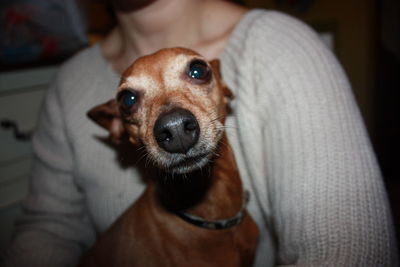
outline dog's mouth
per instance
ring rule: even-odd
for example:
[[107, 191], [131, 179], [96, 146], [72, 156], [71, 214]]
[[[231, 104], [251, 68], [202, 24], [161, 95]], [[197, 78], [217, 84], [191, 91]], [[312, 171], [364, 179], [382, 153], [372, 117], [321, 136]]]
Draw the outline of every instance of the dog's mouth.
[[187, 173], [189, 173], [196, 170], [200, 170], [207, 165], [210, 161], [211, 157], [211, 153], [204, 153], [194, 156], [186, 156], [181, 158], [183, 159], [175, 159], [168, 167], [168, 171], [172, 173], [182, 174]]
[[170, 153], [164, 150], [159, 147], [151, 145], [147, 146], [147, 155], [150, 161], [161, 170], [171, 174], [188, 174], [200, 170], [205, 169], [211, 162], [215, 154], [216, 144], [204, 142], [200, 142], [186, 153]]

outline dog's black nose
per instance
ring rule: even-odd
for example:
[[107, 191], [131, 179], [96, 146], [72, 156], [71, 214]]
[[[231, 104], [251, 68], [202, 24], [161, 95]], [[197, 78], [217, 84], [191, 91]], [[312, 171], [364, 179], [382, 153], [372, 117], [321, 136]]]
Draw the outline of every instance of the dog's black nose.
[[161, 114], [155, 123], [154, 130], [154, 135], [157, 142], [161, 148], [168, 152], [173, 153], [185, 153], [192, 147], [197, 143], [199, 136], [200, 131], [198, 123], [194, 115], [189, 111], [185, 109], [180, 108], [176, 108], [168, 112]]

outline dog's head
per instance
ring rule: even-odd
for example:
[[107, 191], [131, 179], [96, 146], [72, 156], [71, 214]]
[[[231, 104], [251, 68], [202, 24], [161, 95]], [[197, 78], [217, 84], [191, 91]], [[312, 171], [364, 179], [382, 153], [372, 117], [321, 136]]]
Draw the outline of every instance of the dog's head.
[[145, 146], [147, 154], [156, 165], [170, 172], [177, 173], [187, 173], [200, 168], [206, 165], [215, 152], [224, 130], [223, 124], [228, 108], [228, 102], [233, 96], [221, 79], [218, 60], [208, 61], [192, 50], [181, 48], [171, 48], [161, 50], [153, 54], [139, 58], [123, 73], [118, 89], [116, 98], [89, 111], [88, 116], [105, 128], [109, 130], [111, 139], [116, 143], [124, 134], [128, 134], [131, 143]]

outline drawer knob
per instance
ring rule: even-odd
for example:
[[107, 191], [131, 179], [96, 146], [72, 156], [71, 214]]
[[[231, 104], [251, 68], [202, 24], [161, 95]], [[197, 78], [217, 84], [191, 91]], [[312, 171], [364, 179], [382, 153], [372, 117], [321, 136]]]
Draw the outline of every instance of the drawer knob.
[[12, 130], [14, 135], [15, 139], [22, 141], [28, 141], [31, 139], [32, 133], [31, 131], [21, 132], [16, 122], [8, 119], [5, 119], [0, 121], [0, 126], [4, 129], [8, 129]]

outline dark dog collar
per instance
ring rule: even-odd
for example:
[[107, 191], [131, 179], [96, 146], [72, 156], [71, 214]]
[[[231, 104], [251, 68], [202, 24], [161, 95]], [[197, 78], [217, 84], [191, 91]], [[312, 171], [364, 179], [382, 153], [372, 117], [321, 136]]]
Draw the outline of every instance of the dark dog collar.
[[244, 200], [241, 208], [239, 212], [233, 217], [226, 219], [211, 221], [205, 220], [204, 218], [186, 213], [184, 212], [178, 211], [174, 212], [181, 218], [187, 222], [199, 227], [207, 229], [218, 230], [228, 229], [237, 225], [241, 222], [244, 216], [246, 207], [249, 200], [250, 195], [247, 189], [244, 193]]

